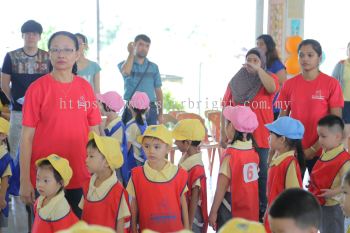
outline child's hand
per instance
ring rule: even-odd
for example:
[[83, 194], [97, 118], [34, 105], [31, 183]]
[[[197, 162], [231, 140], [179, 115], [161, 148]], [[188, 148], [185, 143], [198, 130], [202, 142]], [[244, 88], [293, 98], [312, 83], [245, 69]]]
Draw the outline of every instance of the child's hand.
[[324, 192], [320, 194], [316, 196], [319, 196], [317, 197], [331, 198], [337, 195], [338, 194], [340, 194], [336, 191], [338, 190], [328, 189], [320, 189], [321, 192]]
[[215, 212], [210, 212], [209, 219], [209, 226], [211, 226], [215, 232], [216, 231], [218, 230], [216, 229], [217, 227], [216, 220], [217, 222], [217, 212], [213, 213]]

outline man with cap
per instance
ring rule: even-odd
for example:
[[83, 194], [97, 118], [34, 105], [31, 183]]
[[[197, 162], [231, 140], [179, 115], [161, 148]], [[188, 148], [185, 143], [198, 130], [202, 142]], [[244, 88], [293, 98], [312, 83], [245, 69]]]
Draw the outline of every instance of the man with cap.
[[11, 109], [10, 130], [9, 134], [10, 152], [12, 157], [15, 158], [19, 143], [22, 126], [21, 127], [22, 119], [22, 110], [23, 98], [27, 89], [31, 83], [40, 77], [49, 72], [49, 53], [38, 48], [38, 43], [40, 40], [43, 29], [40, 23], [33, 20], [29, 20], [23, 24], [21, 28], [22, 37], [24, 41], [24, 46], [13, 51], [7, 53], [4, 59], [1, 76], [1, 88], [11, 103], [12, 108]]

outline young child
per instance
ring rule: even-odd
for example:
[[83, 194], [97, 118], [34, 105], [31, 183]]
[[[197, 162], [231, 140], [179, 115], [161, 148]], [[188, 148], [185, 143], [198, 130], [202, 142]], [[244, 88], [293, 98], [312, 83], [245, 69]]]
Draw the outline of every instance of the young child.
[[[319, 228], [321, 224], [321, 214], [322, 216], [321, 208], [316, 199], [312, 194], [302, 189], [296, 188], [292, 188], [286, 190], [279, 195], [275, 200], [269, 209], [269, 217], [270, 227], [273, 233], [318, 233]], [[333, 232], [332, 230], [327, 233]]]
[[178, 164], [188, 172], [188, 180], [187, 185], [189, 189], [186, 195], [188, 204], [189, 220], [189, 224], [191, 227], [193, 232], [198, 233], [206, 233], [208, 225], [207, 199], [206, 178], [205, 171], [199, 146], [202, 140], [204, 140], [205, 134], [205, 129], [202, 123], [197, 119], [186, 119], [179, 121], [173, 130], [173, 138], [175, 139], [175, 143], [183, 155]]
[[[301, 143], [304, 132], [304, 127], [301, 122], [292, 118], [286, 116], [279, 118], [271, 124], [265, 124], [266, 128], [270, 131], [270, 138], [269, 140], [270, 148], [276, 152], [269, 166], [268, 172], [267, 189], [267, 195], [268, 199], [267, 208], [268, 209], [279, 194], [289, 188], [302, 187], [301, 169], [305, 171], [304, 156], [303, 149]], [[266, 211], [264, 219], [265, 228], [268, 233], [271, 232], [268, 221], [268, 214]]]
[[115, 138], [98, 136], [94, 131], [89, 134], [89, 141], [87, 145], [87, 155], [86, 164], [89, 171], [93, 174], [89, 181], [83, 184], [83, 199], [79, 205], [82, 209], [82, 219], [89, 224], [101, 225], [115, 229], [119, 233], [126, 232], [127, 229], [124, 229], [124, 219], [130, 217], [130, 211], [126, 199], [127, 195], [121, 183], [119, 183], [114, 169], [120, 168], [123, 163], [123, 158], [119, 143]]
[[132, 232], [136, 233], [138, 223], [140, 231], [148, 229], [160, 232], [173, 232], [178, 231], [184, 228], [189, 229], [187, 204], [185, 194], [187, 191], [187, 172], [183, 169], [170, 163], [165, 158], [172, 144], [172, 136], [170, 131], [163, 125], [152, 125], [147, 128], [143, 135], [138, 138], [138, 142], [142, 145], [147, 157], [147, 160], [144, 165], [134, 168], [131, 173], [131, 178], [128, 184], [127, 191], [132, 197], [131, 205], [132, 221]]
[[8, 220], [9, 208], [8, 204], [9, 200], [9, 179], [12, 175], [12, 171], [11, 166], [12, 159], [9, 153], [8, 143], [7, 140], [7, 136], [9, 132], [9, 128], [10, 126], [8, 121], [1, 117], [0, 118], [0, 142], [1, 140], [0, 149], [0, 210], [1, 208], [0, 217], [0, 233], [1, 233], [1, 228], [6, 228], [8, 225]]
[[209, 216], [209, 224], [215, 230], [220, 229], [227, 221], [233, 217], [239, 217], [254, 221], [258, 221], [259, 217], [258, 177], [259, 157], [254, 148], [255, 143], [252, 134], [258, 126], [257, 118], [255, 114], [249, 107], [241, 106], [228, 106], [222, 111], [225, 118], [225, 131], [227, 136], [230, 141], [220, 168], [217, 186], [213, 203]]
[[36, 185], [37, 190], [40, 195], [34, 205], [34, 211], [35, 217], [31, 233], [53, 233], [60, 230], [66, 229], [77, 222], [78, 222], [78, 218], [74, 214], [65, 197], [64, 188], [69, 182], [73, 174], [72, 170], [67, 160], [55, 154], [52, 154], [47, 157], [36, 161], [37, 170]]
[[[341, 207], [343, 211], [345, 217], [350, 217], [350, 170], [348, 171], [347, 171], [342, 180], [342, 187], [341, 185], [343, 196], [342, 194], [341, 203]], [[346, 232], [349, 233], [350, 233], [350, 227], [349, 227]]]
[[322, 154], [314, 166], [310, 175], [309, 191], [315, 195], [321, 205], [322, 211], [322, 222], [320, 230], [321, 233], [344, 233], [344, 217], [339, 203], [339, 195], [341, 192], [341, 180], [343, 176], [350, 167], [350, 157], [349, 153], [345, 151], [342, 142], [344, 134], [344, 125], [343, 121], [340, 117], [333, 115], [327, 115], [319, 120], [317, 130], [319, 137], [319, 142], [323, 150]]
[[129, 171], [123, 175], [126, 179], [128, 181], [130, 177], [130, 172], [132, 168], [143, 165], [146, 159], [144, 151], [142, 150], [142, 146], [137, 141], [137, 137], [143, 134], [147, 127], [147, 123], [146, 121], [145, 114], [149, 107], [150, 101], [147, 94], [143, 92], [136, 91], [129, 102], [129, 108], [131, 111], [133, 117], [126, 125], [126, 135], [128, 143], [128, 150], [127, 161], [126, 161]]
[[247, 220], [242, 218], [233, 218], [227, 222], [219, 231], [219, 233], [266, 233], [264, 226], [261, 223]]

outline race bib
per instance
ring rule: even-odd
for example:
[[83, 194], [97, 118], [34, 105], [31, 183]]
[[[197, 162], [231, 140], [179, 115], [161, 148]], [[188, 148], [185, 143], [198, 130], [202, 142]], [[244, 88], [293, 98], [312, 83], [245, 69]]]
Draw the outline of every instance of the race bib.
[[258, 165], [255, 163], [247, 163], [249, 164], [245, 164], [243, 168], [243, 172], [244, 182], [247, 183], [254, 181], [255, 181], [259, 178], [258, 173]]

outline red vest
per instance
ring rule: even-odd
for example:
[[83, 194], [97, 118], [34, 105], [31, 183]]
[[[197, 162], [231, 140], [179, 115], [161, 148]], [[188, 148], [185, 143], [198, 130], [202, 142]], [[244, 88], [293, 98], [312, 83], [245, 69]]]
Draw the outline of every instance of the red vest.
[[132, 180], [135, 189], [138, 212], [140, 231], [147, 229], [160, 232], [172, 232], [181, 230], [184, 228], [182, 220], [181, 203], [181, 195], [185, 188], [187, 183], [187, 173], [183, 168], [178, 168], [177, 174], [170, 180], [166, 182], [154, 182], [147, 179], [144, 172], [143, 167], [137, 167], [132, 170]]
[[327, 161], [322, 161], [322, 156], [317, 161], [311, 172], [309, 186], [308, 188], [311, 193], [313, 193], [318, 200], [321, 205], [325, 205], [325, 198], [317, 196], [321, 193], [321, 189], [330, 189], [332, 185], [335, 178], [339, 171], [346, 162], [350, 160], [350, 156], [348, 152], [343, 151], [336, 156], [336, 157], [331, 160]]
[[271, 205], [278, 195], [286, 189], [285, 181], [286, 181], [287, 170], [292, 162], [293, 161], [295, 162], [297, 178], [299, 183], [299, 186], [302, 187], [302, 182], [301, 173], [298, 161], [297, 160], [294, 156], [287, 156], [279, 165], [270, 167], [268, 171], [267, 188], [267, 192], [266, 194], [268, 199], [268, 203], [267, 205], [268, 207], [265, 213], [264, 220], [265, 227], [267, 232], [271, 232], [268, 221], [268, 210]]
[[186, 172], [188, 172], [188, 181], [187, 185], [189, 189], [189, 190], [186, 194], [187, 199], [188, 207], [190, 206], [190, 201], [192, 193], [192, 188], [194, 183], [199, 179], [200, 179], [201, 188], [200, 189], [201, 209], [202, 217], [203, 215], [204, 225], [201, 232], [205, 233], [207, 232], [208, 222], [207, 200], [206, 176], [204, 167], [200, 165], [196, 165]]
[[258, 177], [259, 157], [254, 149], [249, 149], [245, 150], [233, 148], [228, 148], [225, 153], [230, 156], [230, 160], [231, 178], [231, 209], [232, 217], [239, 217], [255, 221], [259, 221], [259, 206], [258, 183]]
[[75, 214], [74, 214], [72, 210], [69, 211], [67, 215], [66, 215], [60, 219], [54, 221], [46, 220], [42, 219], [39, 215], [38, 211], [36, 211], [37, 204], [37, 200], [34, 206], [34, 211], [35, 217], [31, 232], [34, 233], [44, 233], [42, 232], [49, 233], [55, 233], [55, 232], [69, 228], [73, 225], [79, 221]]
[[118, 182], [111, 188], [107, 194], [102, 200], [96, 201], [88, 201], [87, 196], [90, 182], [86, 182], [83, 186], [84, 204], [82, 215], [82, 219], [89, 224], [101, 225], [112, 228], [112, 229], [116, 229], [116, 224], [118, 216], [121, 199], [124, 195], [125, 191], [122, 185]]

